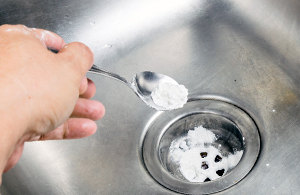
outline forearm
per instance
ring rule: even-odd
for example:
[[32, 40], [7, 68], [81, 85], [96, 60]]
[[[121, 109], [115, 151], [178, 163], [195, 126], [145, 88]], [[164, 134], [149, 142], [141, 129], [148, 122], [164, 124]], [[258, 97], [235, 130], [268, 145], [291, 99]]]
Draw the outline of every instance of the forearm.
[[4, 172], [5, 166], [13, 151], [17, 143], [26, 132], [28, 128], [29, 124], [28, 103], [24, 95], [16, 86], [15, 82], [6, 77], [2, 76], [0, 79], [0, 91], [2, 95], [0, 102], [0, 141], [1, 145], [0, 150], [0, 173]]

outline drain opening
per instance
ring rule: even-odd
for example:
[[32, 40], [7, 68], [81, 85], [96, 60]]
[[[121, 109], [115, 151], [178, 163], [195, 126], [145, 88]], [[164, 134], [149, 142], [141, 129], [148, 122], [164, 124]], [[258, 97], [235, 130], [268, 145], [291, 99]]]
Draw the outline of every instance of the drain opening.
[[215, 158], [215, 160], [214, 160], [216, 163], [222, 161], [222, 156], [221, 158], [218, 154]]
[[201, 152], [200, 155], [203, 159], [204, 158], [207, 156], [207, 152]]
[[[227, 173], [228, 173], [237, 165], [241, 158], [243, 153], [243, 149], [242, 136], [240, 131], [229, 125], [230, 121], [221, 117], [208, 114], [199, 114], [188, 116], [172, 125], [163, 137], [161, 141], [162, 145], [170, 144], [170, 146], [165, 152], [160, 154], [166, 169], [179, 179], [191, 182], [204, 182], [208, 181], [207, 178], [211, 181], [218, 179]], [[202, 124], [209, 128], [213, 127], [213, 129], [207, 129], [202, 126], [198, 126], [191, 130], [185, 129], [187, 125], [192, 121], [201, 119]], [[170, 143], [170, 139], [165, 140], [164, 137], [169, 137], [169, 132], [173, 137], [173, 141]], [[224, 129], [224, 127], [229, 128], [229, 127], [233, 130]], [[218, 123], [223, 125], [216, 126]]]
[[216, 172], [219, 176], [223, 176], [225, 170], [224, 169], [220, 170], [216, 171]]
[[208, 178], [207, 178], [203, 181], [205, 182], [212, 181]]
[[[180, 193], [189, 194], [208, 194], [222, 191], [234, 185], [247, 175], [254, 165], [258, 156], [260, 147], [260, 140], [258, 130], [251, 117], [241, 109], [231, 104], [225, 102], [212, 100], [189, 101], [183, 108], [162, 113], [149, 127], [145, 136], [143, 146], [143, 158], [148, 172], [152, 175], [155, 180], [167, 188]], [[200, 126], [212, 132], [214, 139], [211, 139], [212, 136], [205, 136], [201, 133], [202, 141], [195, 142], [189, 135], [189, 130], [193, 130]], [[212, 174], [203, 174], [207, 172]]]
[[209, 167], [206, 162], [202, 162], [201, 168], [205, 170], [209, 168]]

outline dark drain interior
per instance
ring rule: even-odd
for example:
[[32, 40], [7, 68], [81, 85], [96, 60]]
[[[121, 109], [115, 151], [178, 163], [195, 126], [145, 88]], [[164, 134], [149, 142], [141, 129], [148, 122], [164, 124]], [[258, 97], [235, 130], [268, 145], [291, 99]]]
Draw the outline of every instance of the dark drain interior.
[[204, 158], [207, 156], [207, 152], [201, 152], [200, 155], [203, 159]]
[[201, 167], [201, 168], [205, 170], [209, 168], [209, 165], [208, 167], [207, 162], [203, 161]]
[[215, 161], [216, 163], [221, 161], [222, 160], [222, 156], [221, 158], [218, 154], [215, 158]]
[[[222, 157], [221, 157], [218, 155], [217, 154], [214, 160], [215, 163], [221, 162], [222, 161]], [[203, 161], [201, 167], [204, 169], [208, 169], [209, 167], [207, 163], [208, 162]], [[224, 169], [220, 169], [222, 170], [217, 170], [216, 173], [217, 175], [222, 176], [223, 176], [223, 175], [225, 171]], [[203, 158], [207, 157], [208, 153], [206, 152], [201, 152], [200, 154], [201, 158]], [[211, 179], [210, 178], [206, 178], [204, 181], [204, 182], [211, 181]]]
[[218, 170], [216, 173], [220, 176], [223, 176], [225, 170], [223, 168], [222, 170]]

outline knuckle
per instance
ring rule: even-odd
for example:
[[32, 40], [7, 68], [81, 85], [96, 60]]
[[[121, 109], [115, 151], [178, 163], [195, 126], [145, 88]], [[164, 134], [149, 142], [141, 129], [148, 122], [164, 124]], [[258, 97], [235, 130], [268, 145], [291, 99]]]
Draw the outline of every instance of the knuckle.
[[5, 31], [14, 27], [12, 26], [14, 25], [4, 24], [0, 26], [0, 31]]
[[93, 58], [93, 53], [91, 49], [89, 47], [82, 43], [78, 42], [74, 42], [70, 44], [74, 45], [73, 46], [77, 48], [80, 53], [81, 51], [81, 54], [85, 57], [89, 58]]
[[0, 26], [0, 31], [3, 32], [12, 33], [10, 32], [16, 33], [29, 35], [33, 33], [32, 29], [29, 28], [24, 25], [19, 24], [15, 25], [5, 24]]
[[74, 42], [69, 44], [74, 50], [73, 57], [75, 57], [78, 65], [82, 71], [87, 71], [87, 66], [89, 66], [93, 64], [94, 58], [93, 53], [89, 47], [82, 43], [78, 42]]

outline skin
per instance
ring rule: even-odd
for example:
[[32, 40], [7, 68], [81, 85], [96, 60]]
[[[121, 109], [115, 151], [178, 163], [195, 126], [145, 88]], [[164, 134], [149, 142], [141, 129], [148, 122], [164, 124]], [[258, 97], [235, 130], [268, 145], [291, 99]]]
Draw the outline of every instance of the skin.
[[[17, 163], [21, 156], [25, 142], [30, 141], [72, 139], [87, 137], [95, 133], [97, 126], [94, 121], [101, 119], [105, 112], [104, 106], [100, 102], [93, 100], [89, 100], [94, 96], [96, 89], [95, 84], [85, 76], [86, 72], [91, 68], [94, 60], [93, 52], [88, 47], [81, 43], [75, 42], [66, 44], [63, 39], [56, 34], [42, 29], [31, 29], [21, 25], [2, 25], [0, 28], [0, 89], [1, 93], [0, 104], [0, 171], [1, 175], [0, 180], [1, 185], [2, 173], [8, 171]], [[59, 51], [56, 55], [46, 48], [51, 48]]]

